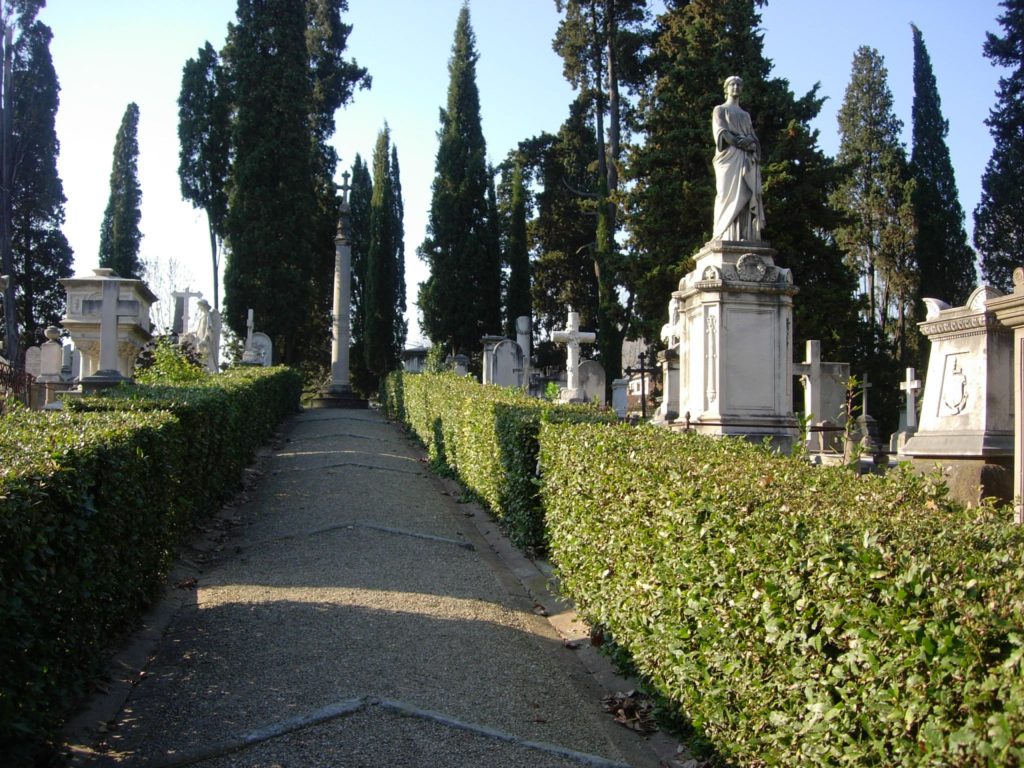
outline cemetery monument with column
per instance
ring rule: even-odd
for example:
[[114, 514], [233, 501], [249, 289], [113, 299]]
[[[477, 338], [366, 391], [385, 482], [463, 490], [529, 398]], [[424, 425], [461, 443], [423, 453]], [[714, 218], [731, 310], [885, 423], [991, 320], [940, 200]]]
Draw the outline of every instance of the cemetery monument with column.
[[749, 115], [738, 105], [742, 79], [732, 76], [725, 81], [726, 101], [713, 110], [712, 125], [715, 148], [716, 193], [712, 237], [695, 255], [695, 268], [681, 280], [673, 297], [678, 303], [679, 318], [668, 318], [675, 337], [684, 341], [679, 345], [678, 421], [672, 423], [704, 434], [743, 436], [756, 441], [768, 438], [776, 448], [788, 452], [799, 432], [792, 406], [792, 308], [795, 289], [790, 271], [774, 265], [774, 251], [762, 236], [765, 225], [760, 172], [760, 147]]
[[1013, 290], [1010, 294], [989, 299], [987, 306], [995, 314], [998, 321], [1012, 332], [1013, 357], [1011, 374], [1013, 391], [1013, 486], [1012, 491], [1014, 503], [1015, 523], [1020, 524], [1024, 523], [1024, 505], [1021, 500], [1024, 496], [1024, 268], [1018, 267], [1012, 273]]
[[342, 174], [343, 182], [338, 188], [341, 193], [340, 215], [335, 240], [335, 265], [332, 320], [331, 382], [318, 393], [311, 403], [313, 408], [367, 408], [367, 401], [356, 394], [350, 385], [350, 349], [351, 335], [350, 322], [351, 300], [351, 257], [349, 183], [350, 174], [346, 171]]

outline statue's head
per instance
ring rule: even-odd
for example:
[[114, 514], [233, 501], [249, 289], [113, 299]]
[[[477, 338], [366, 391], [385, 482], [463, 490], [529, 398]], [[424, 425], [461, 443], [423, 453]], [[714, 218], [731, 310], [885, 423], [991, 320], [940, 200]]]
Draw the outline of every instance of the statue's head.
[[726, 95], [731, 95], [734, 93], [738, 95], [742, 87], [743, 81], [739, 76], [734, 75], [727, 78], [724, 82], [724, 91]]

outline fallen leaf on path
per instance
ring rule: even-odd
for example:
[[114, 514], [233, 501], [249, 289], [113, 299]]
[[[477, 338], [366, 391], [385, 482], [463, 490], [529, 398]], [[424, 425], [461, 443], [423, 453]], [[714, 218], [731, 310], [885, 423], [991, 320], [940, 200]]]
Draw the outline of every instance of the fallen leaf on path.
[[646, 734], [655, 733], [658, 729], [653, 717], [653, 703], [647, 695], [637, 691], [633, 690], [624, 693], [618, 692], [604, 696], [601, 701], [604, 710], [614, 716], [615, 721], [624, 726], [639, 733]]

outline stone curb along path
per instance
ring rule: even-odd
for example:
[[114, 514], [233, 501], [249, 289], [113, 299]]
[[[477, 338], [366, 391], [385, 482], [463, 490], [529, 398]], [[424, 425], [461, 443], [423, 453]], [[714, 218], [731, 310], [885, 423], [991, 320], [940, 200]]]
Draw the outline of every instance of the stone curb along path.
[[602, 696], [632, 687], [588, 641], [589, 630], [554, 592], [549, 568], [517, 551], [483, 508], [463, 501], [460, 486], [427, 470], [421, 445], [374, 411], [315, 411], [291, 419], [276, 444], [263, 451], [246, 491], [207, 525], [207, 534], [183, 554], [164, 599], [112, 665], [112, 683], [67, 727], [68, 765], [200, 766], [411, 765], [637, 766], [688, 765], [674, 741], [659, 733], [644, 737], [618, 725], [600, 709]]

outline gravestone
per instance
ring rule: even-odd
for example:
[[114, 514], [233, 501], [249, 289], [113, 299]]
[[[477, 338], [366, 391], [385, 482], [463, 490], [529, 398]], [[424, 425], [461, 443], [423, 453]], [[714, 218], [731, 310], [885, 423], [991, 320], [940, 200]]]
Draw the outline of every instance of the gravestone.
[[470, 358], [467, 355], [459, 353], [450, 359], [450, 363], [454, 372], [457, 376], [464, 377], [469, 375]]
[[580, 332], [580, 316], [570, 308], [565, 330], [555, 331], [552, 335], [552, 339], [555, 343], [567, 345], [566, 386], [562, 389], [560, 397], [562, 402], [584, 402], [587, 398], [579, 382], [580, 344], [592, 344], [596, 342], [596, 334], [589, 332]]
[[514, 387], [518, 388], [524, 385], [524, 367], [523, 355], [518, 343], [509, 339], [502, 339], [493, 347], [490, 357], [490, 383], [502, 387]]
[[586, 402], [593, 403], [603, 407], [606, 403], [606, 374], [602, 365], [597, 360], [586, 360], [579, 365], [579, 375], [580, 385], [583, 390]]
[[901, 455], [908, 439], [917, 432], [917, 392], [921, 390], [923, 384], [916, 377], [916, 369], [907, 367], [904, 381], [900, 382], [900, 388], [905, 394], [905, 406], [900, 414], [899, 429], [890, 437], [890, 451]]
[[25, 372], [34, 379], [38, 379], [41, 372], [41, 349], [37, 346], [30, 346], [25, 351], [24, 360]]
[[119, 278], [113, 269], [100, 268], [93, 270], [93, 276], [65, 278], [59, 280], [67, 292], [67, 315], [60, 323], [67, 329], [76, 348], [82, 353], [81, 382], [84, 389], [91, 390], [114, 385], [131, 378], [138, 352], [153, 338], [149, 314], [151, 305], [158, 299], [141, 280]]
[[532, 327], [532, 320], [530, 316], [519, 316], [515, 320], [517, 342], [519, 345], [528, 369], [531, 353]]
[[841, 452], [843, 448], [843, 431], [846, 419], [846, 399], [847, 387], [850, 376], [850, 367], [849, 363], [825, 362], [821, 360], [821, 340], [807, 340], [805, 348], [805, 361], [793, 365], [793, 374], [799, 377], [804, 390], [804, 417], [810, 419], [810, 428], [807, 433], [806, 446], [810, 452]]
[[425, 347], [406, 348], [402, 353], [401, 358], [403, 366], [403, 370], [408, 373], [419, 373], [425, 371], [428, 351]]
[[493, 379], [494, 365], [493, 356], [494, 350], [498, 343], [505, 340], [505, 337], [496, 335], [486, 335], [481, 339], [483, 344], [482, 365], [482, 383], [486, 385], [494, 383]]
[[918, 432], [906, 442], [903, 452], [922, 471], [933, 471], [937, 465], [942, 469], [953, 495], [962, 502], [976, 504], [981, 496], [994, 496], [1007, 500], [1012, 498], [1013, 436], [1014, 417], [1013, 394], [1013, 333], [999, 321], [988, 305], [1004, 295], [996, 289], [982, 285], [973, 292], [964, 306], [952, 307], [936, 299], [926, 299], [927, 317], [919, 326], [931, 345]]
[[620, 378], [612, 380], [612, 406], [617, 415], [620, 419], [625, 419], [628, 414], [628, 384], [629, 380], [625, 378]]
[[269, 336], [262, 332], [256, 331], [251, 334], [250, 339], [250, 348], [254, 364], [266, 367], [272, 366], [273, 354], [273, 346], [272, 341]]

